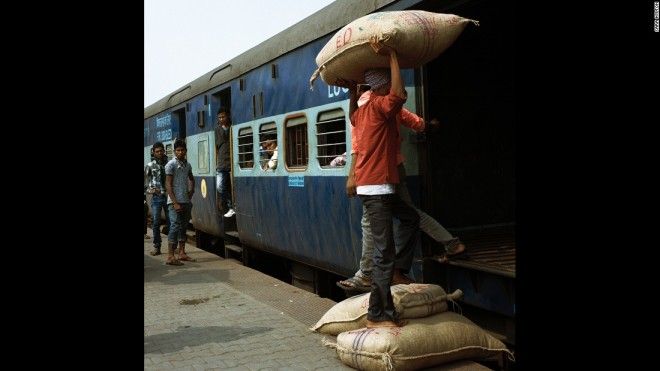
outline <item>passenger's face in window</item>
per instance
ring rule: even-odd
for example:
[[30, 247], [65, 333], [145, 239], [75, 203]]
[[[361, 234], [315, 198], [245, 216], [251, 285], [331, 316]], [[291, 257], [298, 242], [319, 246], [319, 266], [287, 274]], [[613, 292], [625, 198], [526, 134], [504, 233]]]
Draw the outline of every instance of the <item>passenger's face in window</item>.
[[223, 126], [228, 126], [228, 117], [226, 113], [225, 112], [221, 112], [221, 113], [217, 115], [217, 119], [218, 125]]

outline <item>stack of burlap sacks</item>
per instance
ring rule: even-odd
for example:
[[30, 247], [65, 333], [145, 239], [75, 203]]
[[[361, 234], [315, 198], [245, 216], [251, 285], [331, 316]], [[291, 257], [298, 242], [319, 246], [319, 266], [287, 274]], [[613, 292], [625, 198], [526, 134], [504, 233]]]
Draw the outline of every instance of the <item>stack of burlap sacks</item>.
[[414, 68], [419, 67], [435, 58], [452, 44], [463, 31], [467, 24], [471, 22], [478, 26], [478, 21], [468, 19], [452, 14], [445, 14], [416, 10], [377, 12], [358, 18], [341, 29], [333, 36], [316, 57], [317, 68], [310, 78], [310, 88], [319, 75], [328, 85], [336, 85], [337, 79], [351, 80], [360, 83], [364, 82], [364, 71], [373, 68], [389, 68], [388, 56], [375, 54], [369, 43], [371, 38], [375, 37], [381, 43], [394, 48], [401, 68]]
[[337, 342], [332, 342], [324, 337], [323, 344], [336, 350], [339, 357], [346, 365], [362, 370], [414, 370], [463, 359], [471, 359], [476, 360], [506, 353], [512, 355], [505, 345], [463, 316], [448, 310], [448, 302], [453, 302], [462, 296], [460, 289], [449, 295], [440, 286], [431, 284], [392, 285], [391, 290], [395, 307], [401, 319], [407, 319], [408, 323], [402, 327], [378, 328], [366, 328], [366, 318], [369, 304], [370, 292], [349, 298], [333, 306], [311, 329], [324, 334], [337, 335]]

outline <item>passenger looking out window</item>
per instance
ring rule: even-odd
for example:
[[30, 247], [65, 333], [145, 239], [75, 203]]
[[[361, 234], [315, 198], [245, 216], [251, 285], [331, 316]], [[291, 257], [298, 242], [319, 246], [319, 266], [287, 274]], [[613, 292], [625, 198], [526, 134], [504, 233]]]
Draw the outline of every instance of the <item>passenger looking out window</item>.
[[266, 170], [275, 170], [277, 166], [278, 153], [277, 146], [277, 142], [274, 140], [267, 140], [265, 143], [265, 152], [269, 158], [268, 162], [264, 162], [263, 169]]

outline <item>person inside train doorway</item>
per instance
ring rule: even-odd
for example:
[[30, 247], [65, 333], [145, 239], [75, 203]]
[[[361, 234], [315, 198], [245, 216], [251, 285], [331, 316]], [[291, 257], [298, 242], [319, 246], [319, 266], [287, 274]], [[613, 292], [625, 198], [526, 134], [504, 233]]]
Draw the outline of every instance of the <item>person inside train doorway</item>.
[[[395, 191], [395, 186], [399, 183], [397, 167], [398, 130], [396, 118], [407, 98], [403, 84], [396, 52], [393, 48], [381, 44], [374, 39], [370, 43], [375, 52], [389, 57], [390, 70], [367, 70], [364, 77], [372, 81], [372, 95], [368, 103], [357, 109], [351, 116], [351, 123], [354, 127], [356, 141], [355, 190], [364, 205], [372, 232], [374, 246], [372, 282], [367, 317], [367, 328], [404, 326], [405, 322], [400, 320], [394, 306], [390, 289], [395, 269], [407, 269], [412, 265], [413, 251], [419, 238], [419, 216], [415, 210], [403, 201]], [[399, 234], [403, 244], [398, 254], [395, 250], [392, 217], [398, 218], [401, 224]], [[380, 85], [381, 80], [386, 82]], [[376, 90], [373, 86], [379, 86]]]
[[[167, 197], [167, 202], [170, 221], [170, 230], [168, 236], [168, 256], [166, 264], [171, 265], [184, 265], [179, 261], [196, 261], [185, 254], [186, 233], [187, 225], [191, 217], [192, 201], [195, 185], [191, 165], [186, 161], [187, 149], [184, 139], [177, 138], [174, 143], [175, 158], [169, 161], [165, 166]], [[177, 241], [179, 248], [178, 260], [174, 252], [177, 246]]]
[[224, 213], [224, 217], [230, 218], [236, 214], [232, 207], [231, 194], [231, 179], [230, 146], [230, 115], [228, 110], [224, 107], [220, 107], [216, 115], [217, 123], [215, 130], [216, 160], [216, 188], [221, 200], [221, 209]]
[[165, 154], [165, 148], [162, 142], [155, 142], [152, 147], [152, 161], [145, 167], [145, 174], [147, 193], [152, 195], [151, 203], [152, 221], [153, 243], [154, 249], [149, 253], [153, 256], [160, 255], [161, 251], [160, 221], [161, 210], [163, 210], [165, 215], [165, 225], [163, 229], [164, 234], [169, 234], [169, 219], [167, 207], [167, 194], [165, 188], [165, 166], [167, 162], [167, 157]]

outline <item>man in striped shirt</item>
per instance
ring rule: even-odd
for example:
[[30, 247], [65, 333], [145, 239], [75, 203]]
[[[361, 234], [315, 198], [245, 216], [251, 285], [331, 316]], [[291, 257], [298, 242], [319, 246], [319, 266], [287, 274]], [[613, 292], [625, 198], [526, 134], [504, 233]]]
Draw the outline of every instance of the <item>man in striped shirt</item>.
[[152, 217], [153, 244], [154, 248], [150, 253], [153, 256], [160, 255], [161, 251], [160, 220], [161, 210], [163, 210], [165, 215], [165, 226], [163, 230], [164, 235], [169, 233], [169, 219], [167, 207], [167, 196], [165, 188], [165, 166], [167, 162], [167, 158], [164, 146], [162, 142], [155, 142], [152, 147], [152, 151], [154, 159], [145, 167], [146, 192], [152, 195], [151, 205]]

